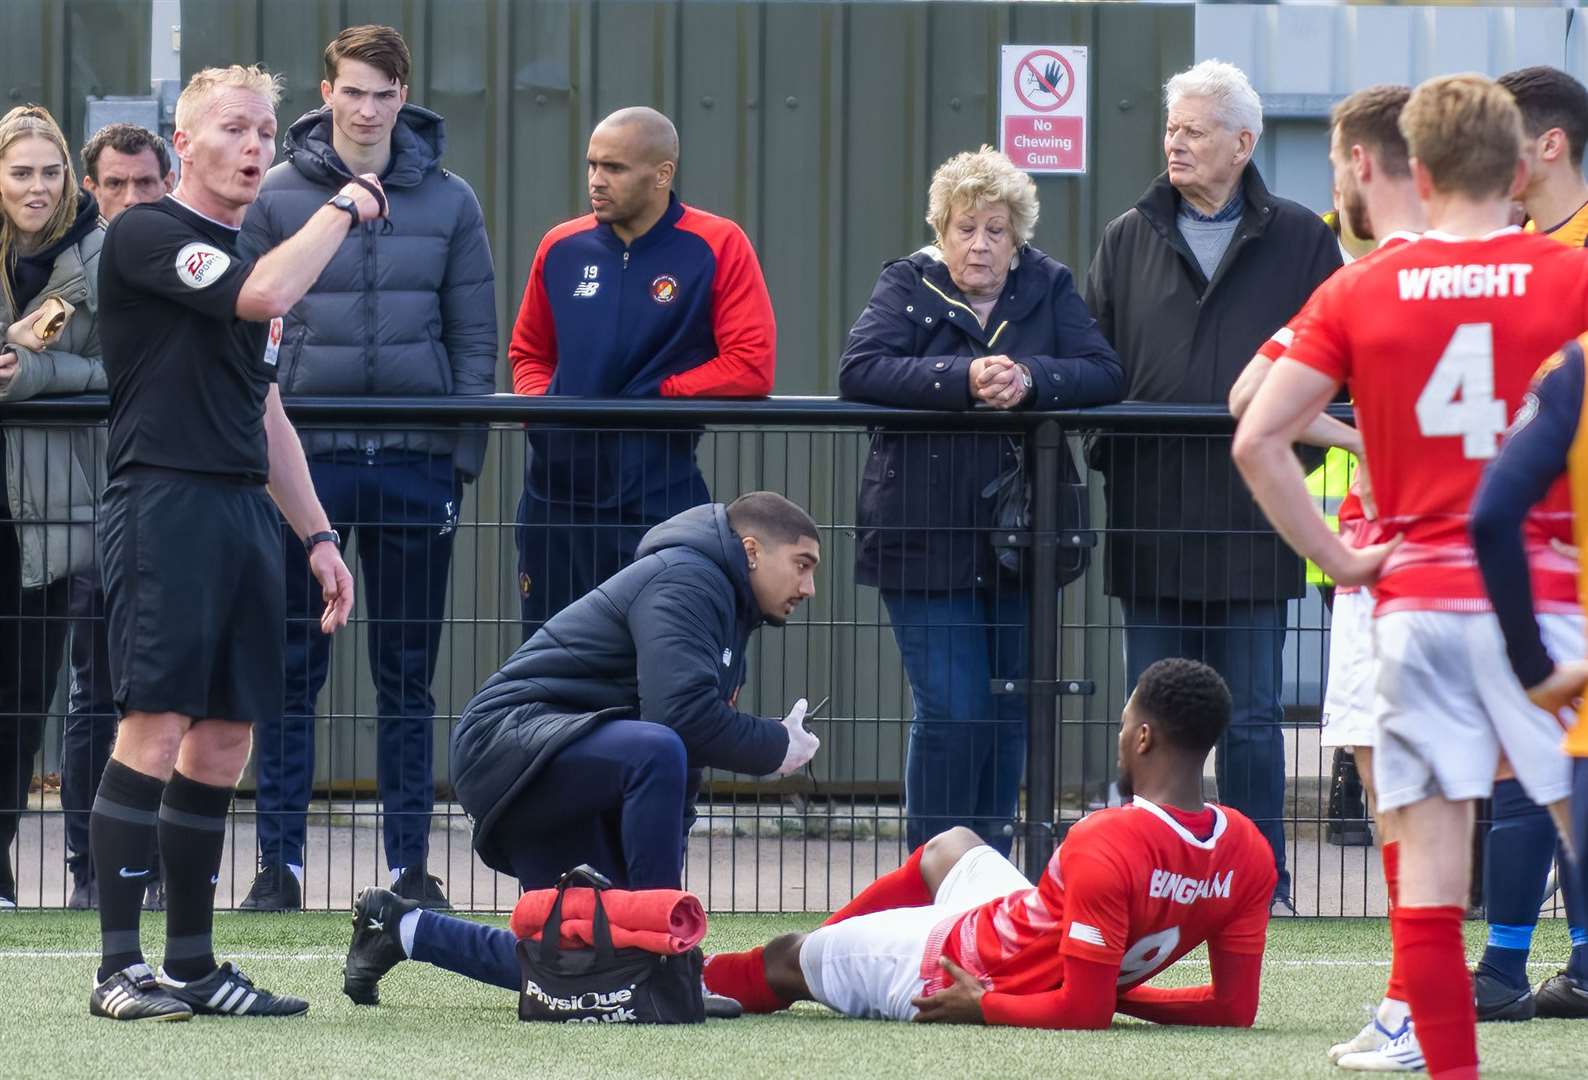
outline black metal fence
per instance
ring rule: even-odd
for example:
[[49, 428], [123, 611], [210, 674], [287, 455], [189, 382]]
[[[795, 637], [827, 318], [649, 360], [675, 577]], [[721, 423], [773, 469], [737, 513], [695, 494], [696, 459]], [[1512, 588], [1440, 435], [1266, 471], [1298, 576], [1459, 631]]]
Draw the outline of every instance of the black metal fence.
[[[750, 401], [590, 401], [503, 396], [473, 400], [296, 400], [288, 410], [314, 446], [328, 508], [344, 534], [360, 597], [351, 628], [326, 645], [310, 627], [308, 596], [289, 617], [289, 714], [277, 731], [256, 730], [256, 755], [239, 788], [217, 903], [234, 907], [247, 894], [259, 852], [302, 864], [304, 907], [337, 910], [419, 845], [458, 909], [506, 910], [517, 885], [485, 869], [471, 853], [469, 822], [451, 798], [446, 741], [467, 698], [523, 640], [522, 601], [636, 522], [615, 511], [587, 513], [571, 546], [540, 543], [569, 521], [519, 510], [525, 484], [525, 428], [589, 470], [532, 479], [547, 505], [610, 502], [603, 462], [618, 454], [663, 478], [654, 490], [688, 491], [665, 476], [669, 454], [692, 448], [712, 499], [725, 502], [748, 490], [776, 489], [810, 509], [823, 534], [818, 594], [783, 627], [755, 635], [739, 708], [779, 718], [797, 697], [830, 703], [809, 725], [824, 741], [809, 772], [775, 781], [708, 772], [689, 849], [686, 881], [714, 911], [830, 910], [903, 858], [913, 833], [971, 820], [1034, 876], [1073, 821], [1114, 799], [1115, 735], [1129, 677], [1155, 650], [1209, 657], [1252, 705], [1218, 784], [1283, 842], [1301, 914], [1382, 914], [1386, 907], [1374, 848], [1328, 841], [1363, 838], [1361, 801], [1329, 804], [1335, 760], [1317, 744], [1329, 625], [1325, 600], [1251, 512], [1228, 460], [1230, 417], [1212, 408], [1125, 405], [1073, 413], [919, 413], [811, 397]], [[31, 587], [29, 553], [52, 527], [84, 569], [73, 584], [14, 590], [0, 642], [0, 681], [12, 691], [0, 717], [0, 757], [27, 796], [16, 829], [16, 900], [21, 907], [65, 906], [86, 838], [86, 812], [114, 723], [107, 704], [90, 559], [76, 558], [93, 530], [18, 487], [32, 454], [56, 458], [104, 421], [103, 397], [32, 402], [0, 408], [20, 550], [0, 572]], [[967, 495], [966, 479], [1023, 460], [1030, 491], [1030, 522], [1008, 529], [993, 487]], [[99, 487], [98, 475], [48, 474], [48, 482]], [[862, 488], [871, 493], [869, 522], [856, 518]], [[472, 454], [478, 478], [452, 474]], [[382, 496], [378, 472], [403, 474]], [[310, 800], [301, 826], [289, 807]], [[916, 821], [903, 813], [907, 783]]]

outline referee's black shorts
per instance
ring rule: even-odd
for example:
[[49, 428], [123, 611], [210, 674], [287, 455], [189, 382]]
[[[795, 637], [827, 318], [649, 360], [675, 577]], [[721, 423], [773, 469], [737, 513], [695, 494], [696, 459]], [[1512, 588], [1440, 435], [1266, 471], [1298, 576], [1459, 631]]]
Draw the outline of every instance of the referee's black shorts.
[[252, 723], [279, 719], [284, 705], [284, 578], [280, 517], [264, 486], [245, 479], [136, 466], [114, 479], [103, 494], [99, 527], [113, 696], [120, 712], [174, 712], [196, 719], [219, 719]]

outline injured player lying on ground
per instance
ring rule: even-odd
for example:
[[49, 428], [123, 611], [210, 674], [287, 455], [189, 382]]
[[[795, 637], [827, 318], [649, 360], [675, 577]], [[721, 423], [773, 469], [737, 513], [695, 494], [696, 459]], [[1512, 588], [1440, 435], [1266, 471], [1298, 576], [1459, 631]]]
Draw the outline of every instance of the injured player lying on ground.
[[[1128, 804], [1094, 813], [1072, 827], [1036, 886], [965, 827], [948, 830], [919, 847], [899, 869], [883, 876], [811, 934], [787, 934], [753, 950], [709, 956], [704, 974], [708, 990], [738, 1000], [748, 1012], [772, 1012], [809, 999], [853, 1017], [1077, 1029], [1105, 1029], [1117, 1012], [1159, 1023], [1249, 1027], [1255, 1019], [1269, 905], [1276, 874], [1272, 851], [1251, 821], [1233, 809], [1203, 802], [1200, 791], [1206, 757], [1230, 721], [1230, 693], [1215, 671], [1196, 661], [1170, 658], [1147, 668], [1124, 709], [1119, 736], [1119, 784]], [[1209, 945], [1212, 983], [1181, 989], [1160, 989], [1142, 985], [1203, 942]]]

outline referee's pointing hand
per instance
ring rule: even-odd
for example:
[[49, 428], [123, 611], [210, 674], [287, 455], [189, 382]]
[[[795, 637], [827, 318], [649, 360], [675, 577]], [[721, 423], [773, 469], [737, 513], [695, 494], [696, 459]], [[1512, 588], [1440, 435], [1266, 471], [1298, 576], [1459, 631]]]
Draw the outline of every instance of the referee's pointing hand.
[[326, 605], [320, 621], [322, 633], [330, 634], [347, 624], [354, 602], [354, 582], [335, 543], [318, 543], [309, 555], [310, 569], [320, 584]]

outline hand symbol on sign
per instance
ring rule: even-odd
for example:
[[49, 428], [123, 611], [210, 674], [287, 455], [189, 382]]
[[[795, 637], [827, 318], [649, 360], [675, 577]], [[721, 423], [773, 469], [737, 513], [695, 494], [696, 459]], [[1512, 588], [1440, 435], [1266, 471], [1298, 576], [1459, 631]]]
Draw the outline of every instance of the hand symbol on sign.
[[[1050, 92], [1057, 96], [1059, 92], [1059, 85], [1063, 77], [1062, 69], [1057, 62], [1050, 61], [1044, 69], [1043, 77], [1047, 85], [1039, 88], [1042, 92]], [[1047, 89], [1051, 87], [1051, 92]]]

